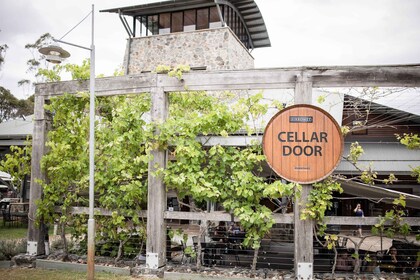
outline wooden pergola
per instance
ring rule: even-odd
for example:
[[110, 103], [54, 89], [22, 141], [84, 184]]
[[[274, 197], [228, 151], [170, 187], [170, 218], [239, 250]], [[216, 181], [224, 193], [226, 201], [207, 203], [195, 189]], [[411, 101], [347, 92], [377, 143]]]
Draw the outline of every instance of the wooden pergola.
[[[151, 117], [152, 122], [161, 123], [165, 121], [168, 113], [168, 92], [195, 90], [215, 91], [222, 90], [253, 90], [276, 89], [295, 89], [295, 104], [311, 103], [312, 88], [353, 87], [420, 87], [420, 65], [415, 65], [367, 66], [310, 67], [260, 69], [233, 71], [201, 71], [185, 73], [181, 81], [163, 74], [149, 73], [139, 75], [103, 78], [96, 79], [96, 96], [106, 96], [150, 92], [152, 100]], [[162, 178], [152, 176], [155, 166], [165, 167], [165, 150], [153, 150], [153, 159], [149, 162], [148, 193], [148, 210], [138, 214], [147, 216], [147, 231], [154, 234], [148, 234], [146, 251], [149, 257], [157, 258], [157, 262], [145, 262], [153, 265], [149, 268], [156, 269], [164, 267], [166, 260], [165, 256], [166, 246], [166, 230], [165, 219], [209, 220], [218, 221], [227, 221], [231, 219], [230, 214], [213, 212], [209, 213], [175, 212], [166, 211], [166, 193]], [[67, 82], [37, 84], [35, 94], [35, 111], [34, 124], [29, 219], [28, 241], [37, 244], [44, 244], [45, 227], [35, 225], [35, 215], [37, 208], [36, 201], [42, 198], [42, 188], [37, 180], [46, 178], [40, 167], [41, 158], [46, 152], [45, 143], [49, 125], [49, 120], [43, 106], [49, 98], [67, 93], [74, 93], [88, 90], [88, 81], [69, 81]], [[295, 271], [299, 272], [297, 268], [298, 263], [313, 263], [312, 240], [312, 222], [299, 220], [300, 203], [295, 203], [294, 215], [288, 214], [273, 214], [277, 223], [294, 223], [295, 229], [299, 234], [295, 234]], [[327, 223], [336, 224], [361, 224], [357, 217], [332, 217]], [[303, 192], [300, 199], [305, 202], [312, 187], [308, 185], [303, 188]], [[369, 225], [377, 224], [378, 218], [370, 217], [363, 220], [362, 224]], [[406, 222], [413, 225], [419, 225], [420, 218], [407, 218]], [[73, 213], [88, 213], [87, 208], [72, 208]], [[37, 246], [38, 255], [44, 254], [44, 246]], [[110, 215], [107, 211], [98, 209], [104, 215]]]

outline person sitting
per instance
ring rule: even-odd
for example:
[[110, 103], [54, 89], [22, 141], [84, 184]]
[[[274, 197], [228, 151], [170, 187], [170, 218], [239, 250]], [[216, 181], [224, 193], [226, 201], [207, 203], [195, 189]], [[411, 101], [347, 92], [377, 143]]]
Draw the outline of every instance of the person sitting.
[[403, 266], [398, 255], [397, 249], [395, 247], [391, 247], [388, 254], [384, 256], [380, 268], [381, 266], [381, 271], [388, 272], [393, 272], [402, 273], [403, 271]]
[[370, 258], [366, 267], [365, 272], [376, 274], [380, 274], [380, 268], [378, 263], [377, 256], [375, 255], [371, 255], [373, 256], [369, 256]]
[[414, 257], [415, 262], [414, 263], [412, 266], [405, 269], [405, 272], [412, 273], [416, 273], [420, 272], [420, 251], [418, 251]]
[[215, 230], [215, 234], [221, 235], [225, 235], [226, 233], [226, 223], [224, 221], [220, 221], [216, 227]]
[[236, 222], [232, 222], [228, 230], [228, 242], [230, 243], [241, 244], [245, 237], [245, 233]]
[[233, 222], [232, 222], [229, 228], [229, 233], [235, 235], [239, 233], [241, 231], [239, 225], [237, 223]]
[[215, 241], [217, 241], [226, 242], [227, 236], [227, 232], [226, 223], [223, 221], [221, 221], [216, 227], [214, 232], [214, 236], [211, 238]]
[[354, 269], [355, 264], [355, 260], [352, 258], [347, 250], [345, 250], [339, 254], [337, 258], [336, 266], [336, 270], [339, 271], [353, 271]]

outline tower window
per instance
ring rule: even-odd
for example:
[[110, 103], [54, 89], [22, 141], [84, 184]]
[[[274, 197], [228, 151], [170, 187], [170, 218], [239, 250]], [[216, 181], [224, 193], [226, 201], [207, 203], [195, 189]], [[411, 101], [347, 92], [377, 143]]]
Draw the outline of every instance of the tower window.
[[165, 34], [170, 33], [171, 21], [171, 13], [163, 13], [159, 15], [159, 34]]
[[205, 9], [198, 9], [197, 12], [197, 28], [198, 30], [202, 29], [206, 29], [209, 28], [209, 9], [207, 8], [203, 8]]
[[171, 30], [171, 32], [179, 32], [183, 31], [183, 12], [175, 12], [177, 13], [172, 13]]
[[184, 11], [184, 31], [192, 31], [196, 29], [196, 10], [186, 10], [188, 11]]

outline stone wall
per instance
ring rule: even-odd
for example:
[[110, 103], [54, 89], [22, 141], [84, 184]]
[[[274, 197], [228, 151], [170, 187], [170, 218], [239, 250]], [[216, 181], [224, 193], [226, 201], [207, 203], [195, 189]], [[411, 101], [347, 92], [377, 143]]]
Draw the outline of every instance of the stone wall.
[[[128, 40], [124, 62], [126, 74], [137, 74], [143, 72], [154, 71], [158, 65], [176, 66], [179, 65], [189, 65], [192, 67], [199, 67], [206, 66], [206, 70], [221, 70], [250, 69], [254, 68], [254, 60], [248, 51], [228, 27], [221, 27], [223, 28], [210, 29], [150, 36], [148, 37], [139, 37]], [[127, 61], [128, 53], [130, 54], [127, 69]]]

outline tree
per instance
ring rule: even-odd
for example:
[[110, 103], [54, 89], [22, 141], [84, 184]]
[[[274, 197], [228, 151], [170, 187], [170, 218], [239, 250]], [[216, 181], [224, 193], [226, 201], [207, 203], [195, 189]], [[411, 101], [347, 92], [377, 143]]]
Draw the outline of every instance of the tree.
[[[176, 191], [178, 198], [191, 197], [197, 204], [208, 201], [219, 202], [229, 212], [239, 218], [247, 234], [243, 245], [255, 249], [253, 266], [254, 270], [262, 237], [267, 234], [274, 222], [270, 210], [260, 203], [263, 198], [277, 198], [294, 195], [295, 184], [284, 184], [280, 181], [268, 182], [260, 176], [264, 158], [259, 144], [253, 143], [242, 148], [218, 145], [206, 146], [207, 142], [213, 137], [228, 137], [244, 127], [250, 135], [259, 132], [248, 127], [247, 122], [265, 114], [268, 105], [262, 103], [262, 94], [246, 94], [194, 92], [187, 91], [170, 94], [170, 112], [168, 120], [162, 125], [149, 124], [144, 120], [150, 108], [149, 94], [123, 97], [97, 97], [96, 125], [97, 141], [95, 148], [97, 173], [96, 182], [98, 196], [94, 206], [112, 210], [111, 216], [98, 218], [100, 235], [110, 240], [116, 240], [122, 247], [142, 223], [136, 212], [145, 207], [147, 187], [147, 166], [151, 149], [167, 149], [174, 160], [169, 162], [166, 170], [159, 169], [156, 175], [163, 175], [167, 187]], [[52, 99], [47, 108], [53, 117], [53, 128], [48, 135], [48, 154], [43, 158], [42, 165], [49, 179], [43, 183], [45, 197], [39, 206], [40, 216], [51, 222], [57, 219], [63, 224], [71, 225], [75, 236], [83, 236], [86, 231], [86, 215], [75, 216], [68, 213], [69, 208], [74, 205], [87, 206], [88, 172], [87, 144], [88, 140], [88, 97], [84, 92], [74, 96], [67, 95]], [[316, 184], [303, 217], [323, 221], [326, 209], [331, 207], [332, 192], [341, 191], [340, 185], [331, 177], [321, 183]], [[355, 143], [346, 159], [356, 164], [364, 149]], [[167, 69], [175, 77], [182, 78], [182, 70]], [[78, 69], [74, 78], [86, 78], [83, 72]], [[369, 176], [365, 175], [366, 181], [372, 184], [375, 180], [369, 180]], [[159, 136], [152, 136], [157, 128], [160, 132]], [[55, 213], [57, 205], [63, 214]], [[199, 211], [199, 206], [189, 205]]]
[[33, 109], [34, 95], [25, 100], [23, 99], [17, 99], [9, 90], [4, 88], [0, 86], [0, 123], [11, 119], [23, 116], [27, 116], [33, 114]]
[[[9, 90], [5, 88], [0, 86], [0, 122], [2, 122], [16, 117], [23, 116], [27, 116], [33, 114], [33, 107], [34, 97], [32, 96], [27, 99], [23, 99], [19, 100], [11, 94]], [[5, 61], [5, 55], [8, 48], [7, 44], [2, 44], [4, 45], [0, 45], [0, 71]], [[31, 83], [29, 80], [22, 80], [18, 82], [18, 86], [23, 86]], [[36, 46], [34, 44], [30, 46]]]
[[9, 90], [5, 89], [5, 88], [0, 86], [0, 123], [10, 119], [16, 116], [17, 111], [19, 102], [17, 98], [12, 95]]
[[[146, 122], [141, 116], [150, 110], [150, 99], [148, 94], [128, 97], [123, 96], [97, 98], [96, 104], [98, 120], [96, 126], [95, 189], [98, 193], [96, 207], [113, 211], [112, 215], [98, 218], [98, 239], [101, 235], [107, 242], [115, 241], [119, 243], [118, 249], [111, 247], [111, 255], [119, 259], [123, 254], [124, 246], [132, 236], [139, 236], [141, 240], [145, 238], [144, 222], [139, 217], [138, 213], [145, 205], [147, 190], [146, 176], [148, 159], [145, 143], [148, 135]], [[49, 151], [42, 161], [42, 166], [49, 180], [43, 182], [44, 198], [40, 204], [39, 215], [47, 222], [59, 221], [63, 228], [67, 225], [71, 225], [73, 237], [86, 237], [86, 216], [82, 215], [75, 216], [66, 214], [69, 208], [74, 205], [88, 206], [88, 188], [89, 176], [88, 172], [89, 102], [89, 97], [85, 92], [75, 96], [69, 95], [53, 98], [46, 109], [54, 115], [52, 129], [48, 134], [48, 143]], [[89, 61], [87, 60], [80, 66], [66, 64], [63, 69], [70, 71], [74, 79], [89, 79]], [[62, 214], [56, 213], [55, 205], [59, 205]], [[50, 75], [52, 72], [45, 72], [44, 75]], [[56, 77], [54, 73], [51, 77]]]
[[2, 44], [4, 45], [0, 45], [0, 71], [3, 65], [5, 60], [5, 54], [8, 48], [8, 45], [6, 44]]
[[[31, 53], [31, 58], [26, 61], [27, 67], [26, 73], [30, 74], [31, 78], [24, 78], [18, 81], [18, 86], [23, 88], [31, 93], [32, 91], [33, 83], [47, 82], [58, 81], [62, 78], [59, 77], [62, 66], [58, 65], [53, 66], [52, 71], [49, 67], [49, 63], [46, 62], [45, 55], [40, 54], [38, 50], [43, 47], [50, 45], [53, 41], [53, 37], [49, 33], [45, 33], [38, 38], [34, 43], [29, 43], [24, 46]], [[22, 104], [22, 108], [29, 108], [33, 105], [30, 100], [26, 102], [29, 104]], [[23, 111], [27, 111], [27, 109], [22, 109]]]
[[[121, 242], [121, 248], [133, 234], [141, 234], [144, 222], [138, 217], [138, 212], [144, 207], [147, 196], [147, 186], [146, 177], [148, 157], [146, 153], [146, 146], [139, 144], [146, 142], [145, 122], [140, 117], [151, 108], [148, 95], [128, 97], [97, 98], [97, 114], [100, 118], [96, 126], [96, 163], [95, 189], [98, 193], [96, 207], [111, 210], [113, 215], [101, 217], [98, 221], [97, 237], [103, 236], [105, 240]], [[89, 180], [88, 167], [89, 106], [87, 94], [80, 96], [74, 96], [66, 95], [62, 97], [52, 99], [47, 109], [54, 114], [52, 131], [49, 131], [47, 144], [49, 151], [42, 161], [42, 165], [49, 179], [43, 183], [44, 193], [44, 198], [39, 205], [39, 215], [47, 222], [53, 223], [56, 219], [63, 225], [71, 225], [73, 237], [82, 237], [86, 232], [86, 215], [67, 215], [68, 208], [75, 205], [88, 206], [88, 185]], [[61, 210], [62, 214], [55, 213], [57, 204]]]
[[[252, 268], [255, 272], [258, 253], [262, 239], [269, 231], [274, 223], [270, 209], [260, 203], [263, 198], [276, 198], [290, 196], [294, 193], [294, 184], [284, 184], [279, 180], [269, 184], [260, 174], [265, 157], [262, 153], [262, 144], [253, 143], [243, 148], [216, 145], [211, 147], [206, 147], [206, 143], [212, 136], [228, 137], [241, 129], [247, 128], [249, 135], [258, 132], [247, 126], [247, 121], [254, 120], [266, 113], [268, 104], [262, 104], [262, 93], [237, 95], [229, 92], [219, 93], [195, 92], [181, 92], [170, 94], [170, 107], [169, 119], [159, 129], [161, 133], [155, 140], [158, 147], [169, 148], [175, 160], [169, 162], [166, 170], [162, 170], [167, 187], [176, 191], [179, 199], [186, 197], [192, 197], [194, 201], [200, 202], [207, 201], [217, 202], [223, 205], [224, 209], [239, 218], [241, 226], [246, 233], [243, 245], [254, 250], [254, 256]], [[197, 256], [197, 266], [200, 267], [200, 257]], [[201, 142], [196, 140], [200, 136], [204, 138]]]
[[[397, 135], [397, 137], [400, 141], [401, 144], [405, 145], [408, 149], [412, 150], [416, 150], [420, 149], [420, 136], [417, 134], [411, 133], [409, 134]], [[412, 169], [412, 176], [417, 178], [417, 182], [420, 183], [420, 166], [416, 167], [411, 167]]]
[[[8, 48], [8, 45], [6, 44], [0, 44], [0, 71], [4, 63], [5, 59], [5, 55]], [[0, 31], [1, 33], [1, 29]]]
[[26, 145], [22, 147], [16, 146], [10, 146], [11, 153], [5, 155], [4, 159], [1, 160], [0, 163], [1, 170], [6, 172], [10, 174], [13, 181], [13, 185], [17, 187], [17, 191], [19, 194], [24, 183], [25, 177], [30, 175], [31, 171], [31, 157], [32, 149], [31, 142], [27, 140]]
[[36, 82], [40, 82], [44, 81], [45, 76], [39, 73], [39, 69], [48, 69], [48, 64], [46, 60], [44, 55], [40, 54], [38, 50], [43, 47], [45, 47], [51, 44], [53, 37], [49, 33], [45, 33], [38, 38], [34, 43], [29, 43], [25, 45], [25, 48], [29, 50], [32, 56], [27, 62], [27, 72], [34, 76]]
[[22, 99], [18, 100], [16, 115], [16, 117], [21, 117], [32, 115], [34, 112], [34, 95], [31, 95], [30, 97], [26, 99]]

